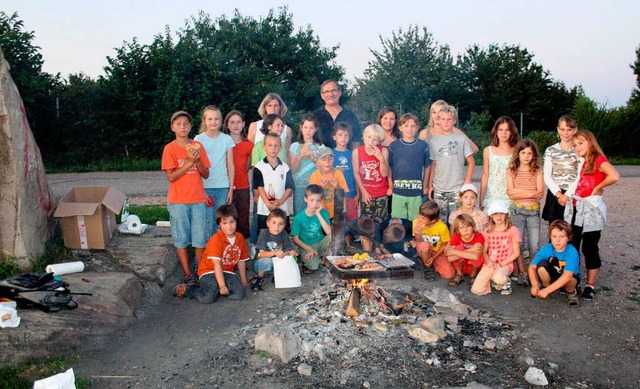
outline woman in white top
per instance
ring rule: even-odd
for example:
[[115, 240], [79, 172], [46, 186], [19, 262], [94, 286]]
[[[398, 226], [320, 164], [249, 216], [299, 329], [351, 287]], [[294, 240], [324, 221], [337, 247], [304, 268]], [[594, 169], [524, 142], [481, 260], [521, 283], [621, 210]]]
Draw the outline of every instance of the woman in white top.
[[[267, 114], [276, 114], [282, 118], [285, 116], [288, 110], [287, 106], [279, 95], [275, 93], [269, 93], [264, 98], [259, 106], [258, 111], [259, 115], [264, 119]], [[258, 120], [260, 121], [253, 122], [249, 125], [247, 138], [255, 144], [264, 138], [264, 134], [259, 130], [262, 128], [263, 120]], [[284, 150], [289, 150], [292, 139], [292, 131], [290, 127], [285, 125], [285, 128], [281, 135]]]

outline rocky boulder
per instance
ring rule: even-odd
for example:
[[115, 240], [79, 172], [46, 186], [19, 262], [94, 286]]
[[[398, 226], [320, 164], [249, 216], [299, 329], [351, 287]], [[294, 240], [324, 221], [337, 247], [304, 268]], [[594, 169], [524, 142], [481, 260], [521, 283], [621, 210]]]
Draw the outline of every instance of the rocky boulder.
[[30, 128], [22, 99], [9, 73], [9, 65], [0, 48], [0, 183], [0, 212], [2, 219], [0, 226], [0, 260], [9, 256], [17, 257], [18, 266], [22, 269], [30, 268], [30, 260], [43, 252], [45, 243], [49, 236], [48, 217], [53, 207], [51, 193], [46, 177], [41, 155]]

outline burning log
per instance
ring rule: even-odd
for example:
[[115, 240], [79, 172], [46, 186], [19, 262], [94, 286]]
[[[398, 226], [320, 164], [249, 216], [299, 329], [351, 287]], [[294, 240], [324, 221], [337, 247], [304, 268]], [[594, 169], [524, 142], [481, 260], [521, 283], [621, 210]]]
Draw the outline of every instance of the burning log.
[[402, 312], [404, 308], [404, 304], [402, 300], [397, 299], [391, 295], [387, 293], [384, 289], [380, 287], [376, 287], [374, 295], [375, 295], [379, 302], [382, 307], [387, 310], [394, 315], [398, 315]]
[[355, 317], [359, 316], [360, 302], [361, 292], [359, 288], [352, 288], [347, 307], [346, 312], [347, 317]]

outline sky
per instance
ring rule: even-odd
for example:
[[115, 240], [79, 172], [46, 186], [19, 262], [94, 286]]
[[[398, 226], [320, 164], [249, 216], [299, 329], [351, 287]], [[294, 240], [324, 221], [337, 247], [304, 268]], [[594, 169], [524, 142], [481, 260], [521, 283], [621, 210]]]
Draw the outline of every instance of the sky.
[[426, 26], [438, 43], [448, 45], [455, 56], [474, 44], [486, 47], [491, 44], [517, 44], [533, 53], [534, 60], [550, 72], [553, 79], [564, 82], [569, 88], [581, 84], [587, 96], [608, 107], [624, 106], [635, 85], [636, 78], [629, 66], [636, 59], [635, 50], [640, 44], [640, 1], [550, 0], [521, 1], [489, 0], [406, 1], [354, 0], [295, 1], [247, 0], [226, 1], [216, 0], [184, 0], [180, 1], [150, 0], [0, 0], [0, 10], [10, 15], [17, 11], [26, 31], [35, 31], [34, 44], [40, 47], [44, 60], [43, 71], [67, 77], [71, 73], [82, 72], [93, 78], [104, 73], [102, 68], [107, 65], [106, 56], [115, 56], [115, 49], [137, 37], [140, 43], [150, 43], [154, 35], [164, 32], [166, 25], [174, 32], [184, 26], [186, 20], [201, 10], [214, 17], [232, 14], [237, 8], [242, 15], [260, 18], [273, 9], [286, 5], [296, 25], [303, 28], [310, 25], [324, 47], [339, 45], [336, 62], [345, 68], [347, 79], [352, 81], [363, 74], [373, 56], [371, 50], [381, 51], [380, 37], [390, 38], [393, 32], [413, 26]]

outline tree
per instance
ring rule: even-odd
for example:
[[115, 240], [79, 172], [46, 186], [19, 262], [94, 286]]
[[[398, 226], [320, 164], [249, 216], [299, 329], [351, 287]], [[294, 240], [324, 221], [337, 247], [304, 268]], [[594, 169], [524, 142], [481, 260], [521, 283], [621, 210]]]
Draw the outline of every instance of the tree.
[[35, 138], [44, 156], [54, 151], [56, 147], [56, 142], [50, 131], [55, 131], [55, 98], [53, 94], [54, 89], [59, 83], [59, 78], [42, 71], [43, 59], [38, 46], [34, 46], [32, 42], [35, 36], [34, 32], [23, 31], [24, 27], [23, 21], [19, 19], [18, 14], [14, 12], [10, 17], [0, 10], [0, 42], [5, 58], [10, 65], [10, 74], [18, 89], [22, 98], [30, 125]]
[[363, 77], [356, 80], [356, 91], [351, 105], [359, 113], [360, 117], [374, 119], [382, 106], [393, 106], [400, 111], [417, 113], [424, 119], [428, 119], [429, 106], [432, 101], [451, 96], [451, 90], [456, 86], [449, 82], [454, 71], [449, 46], [438, 44], [426, 27], [412, 26], [406, 31], [393, 32], [390, 39], [379, 38], [383, 47], [381, 51], [370, 50], [374, 58], [370, 61]]
[[477, 45], [470, 46], [464, 54], [458, 56], [457, 65], [457, 81], [463, 90], [459, 99], [461, 112], [479, 112], [488, 111], [494, 120], [501, 116], [506, 115], [516, 118], [523, 112], [525, 127], [529, 130], [555, 128], [556, 119], [572, 109], [579, 88], [569, 91], [563, 83], [552, 80], [548, 71], [533, 61], [533, 54], [517, 45], [506, 45], [500, 46], [493, 44], [484, 50]]
[[178, 33], [178, 41], [174, 43], [169, 29], [162, 35], [156, 35], [150, 45], [142, 45], [135, 39], [118, 49], [115, 56], [108, 58], [109, 65], [105, 69], [106, 75], [98, 80], [106, 115], [113, 119], [105, 123], [107, 133], [112, 134], [111, 143], [117, 145], [109, 151], [120, 155], [126, 150], [135, 155], [160, 155], [163, 146], [173, 136], [168, 128], [167, 118], [174, 110], [185, 109], [197, 117], [205, 105], [215, 104], [225, 112], [231, 109], [238, 109], [245, 113], [248, 122], [257, 118], [256, 110], [263, 97], [270, 92], [279, 93], [292, 111], [311, 111], [320, 104], [319, 85], [325, 78], [341, 79], [344, 71], [334, 63], [337, 47], [323, 48], [310, 27], [295, 31], [292, 16], [284, 7], [277, 12], [270, 11], [267, 16], [258, 20], [242, 16], [237, 10], [230, 19], [224, 15], [214, 20], [204, 12], [192, 17]]
[[629, 64], [632, 70], [636, 77], [636, 87], [633, 91], [629, 103], [640, 102], [640, 45], [636, 50], [636, 59], [633, 64]]

